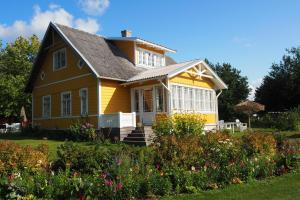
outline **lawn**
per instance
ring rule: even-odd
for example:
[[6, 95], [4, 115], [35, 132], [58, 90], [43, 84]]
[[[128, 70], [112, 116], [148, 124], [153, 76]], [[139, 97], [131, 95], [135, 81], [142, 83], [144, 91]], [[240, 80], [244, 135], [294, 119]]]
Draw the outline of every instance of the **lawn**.
[[165, 200], [193, 200], [208, 199], [206, 200], [213, 199], [213, 200], [220, 199], [241, 199], [253, 200], [262, 199], [269, 200], [267, 199], [278, 200], [287, 200], [291, 199], [292, 200], [296, 199], [300, 197], [300, 171], [284, 175], [280, 177], [275, 177], [264, 180], [258, 181], [254, 181], [250, 183], [238, 185], [231, 185], [223, 189], [217, 190], [205, 191], [198, 194], [190, 194], [174, 196], [163, 198]]

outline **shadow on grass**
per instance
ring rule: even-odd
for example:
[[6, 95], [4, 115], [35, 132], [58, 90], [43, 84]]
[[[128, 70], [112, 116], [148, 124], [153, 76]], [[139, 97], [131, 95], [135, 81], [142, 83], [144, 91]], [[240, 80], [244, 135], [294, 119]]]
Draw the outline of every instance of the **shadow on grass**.
[[295, 139], [300, 138], [300, 133], [296, 134], [295, 134], [288, 136], [286, 137], [290, 139]]

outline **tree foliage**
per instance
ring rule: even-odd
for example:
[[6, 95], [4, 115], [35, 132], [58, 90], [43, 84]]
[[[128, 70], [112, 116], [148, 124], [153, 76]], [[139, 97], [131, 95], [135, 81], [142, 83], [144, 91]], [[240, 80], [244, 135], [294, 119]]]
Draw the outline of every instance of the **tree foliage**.
[[300, 104], [300, 47], [296, 48], [287, 49], [287, 54], [282, 57], [282, 61], [278, 64], [274, 64], [271, 66], [271, 70], [268, 75], [265, 76], [261, 85], [256, 91], [255, 100], [265, 105], [268, 111], [284, 111], [297, 106]]
[[219, 64], [219, 63], [215, 64], [215, 65], [206, 60], [209, 64], [216, 72], [221, 79], [227, 84], [228, 88], [227, 90], [223, 90], [221, 96], [220, 94], [218, 102], [219, 114], [219, 118], [220, 120], [231, 121], [236, 119], [242, 117], [240, 113], [238, 113], [234, 110], [234, 106], [244, 100], [248, 97], [250, 91], [247, 77], [241, 75], [241, 71], [236, 69], [228, 63]]
[[9, 117], [15, 117], [19, 116], [22, 105], [26, 110], [28, 115], [30, 115], [31, 109], [31, 100], [30, 95], [24, 92], [25, 86], [29, 76], [32, 66], [35, 57], [36, 57], [39, 47], [40, 43], [37, 36], [33, 35], [33, 36], [27, 39], [23, 37], [19, 37], [12, 43], [8, 43], [4, 48], [0, 42], [0, 109], [0, 116]]

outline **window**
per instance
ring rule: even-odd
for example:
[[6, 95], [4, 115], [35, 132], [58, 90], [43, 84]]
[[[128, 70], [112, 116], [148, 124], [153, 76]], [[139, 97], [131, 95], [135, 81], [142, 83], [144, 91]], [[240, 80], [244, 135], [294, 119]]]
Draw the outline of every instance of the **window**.
[[143, 108], [144, 108], [143, 112], [153, 112], [153, 89], [151, 88], [152, 89], [147, 89], [143, 90]]
[[58, 70], [66, 67], [66, 49], [64, 48], [54, 52], [53, 55], [53, 68], [54, 70]]
[[135, 105], [134, 103], [134, 108], [135, 112], [139, 112], [139, 90], [134, 90], [134, 101]]
[[61, 115], [64, 116], [71, 116], [71, 92], [65, 92], [61, 93]]
[[77, 63], [78, 68], [81, 69], [83, 68], [85, 63], [83, 59], [79, 59]]
[[79, 93], [80, 97], [81, 113], [81, 115], [86, 116], [84, 115], [88, 115], [88, 90], [86, 88], [82, 88], [84, 89], [81, 89]]
[[163, 93], [164, 91], [162, 87], [160, 86], [155, 86], [155, 99], [156, 111], [159, 112], [163, 112], [164, 110], [164, 93]]
[[139, 65], [150, 67], [155, 67], [164, 66], [164, 57], [163, 55], [152, 52], [142, 49], [138, 49], [137, 52], [138, 56], [137, 54], [138, 61], [137, 59], [138, 66]]
[[50, 118], [51, 116], [51, 96], [49, 95], [47, 96], [43, 96], [42, 99], [42, 114], [43, 118]]
[[173, 85], [172, 88], [172, 109], [176, 111], [193, 112], [214, 112], [215, 110], [216, 103], [215, 98], [216, 100], [215, 92], [214, 90], [202, 89], [198, 88]]

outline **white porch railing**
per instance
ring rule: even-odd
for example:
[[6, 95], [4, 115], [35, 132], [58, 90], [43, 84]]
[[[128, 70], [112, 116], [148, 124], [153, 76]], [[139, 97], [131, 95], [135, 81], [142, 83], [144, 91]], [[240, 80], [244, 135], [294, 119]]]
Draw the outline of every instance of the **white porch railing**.
[[101, 114], [100, 117], [100, 127], [103, 128], [107, 127], [116, 128], [132, 127], [136, 127], [136, 114], [135, 112], [129, 113], [125, 113], [120, 112], [116, 113], [106, 114]]

